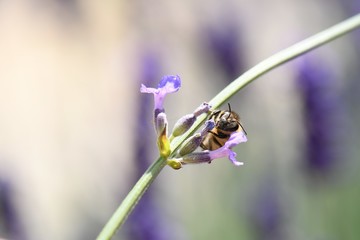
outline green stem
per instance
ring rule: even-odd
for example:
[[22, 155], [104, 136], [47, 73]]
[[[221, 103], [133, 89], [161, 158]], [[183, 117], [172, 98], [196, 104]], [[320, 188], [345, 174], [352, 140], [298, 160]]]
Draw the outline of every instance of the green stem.
[[[315, 35], [279, 52], [256, 65], [231, 83], [209, 102], [213, 108], [217, 108], [225, 102], [236, 93], [248, 84], [276, 67], [309, 51], [335, 39], [359, 27], [360, 27], [360, 13]], [[153, 163], [135, 185], [115, 212], [98, 236], [97, 240], [111, 239], [118, 229], [125, 221], [128, 216], [134, 208], [141, 197], [166, 164], [166, 159], [160, 158], [155, 162]], [[190, 130], [183, 135], [173, 140], [171, 144], [172, 153], [174, 153], [183, 142], [186, 139], [200, 127], [206, 117], [206, 116], [201, 115]]]
[[129, 193], [115, 212], [102, 230], [96, 240], [107, 240], [111, 239], [118, 229], [120, 228], [136, 205], [142, 196], [151, 184], [159, 174], [162, 169], [166, 166], [166, 159], [160, 158], [150, 166], [138, 181]]
[[220, 106], [241, 89], [254, 80], [280, 65], [289, 61], [295, 58], [327, 43], [339, 37], [344, 35], [353, 30], [360, 27], [360, 13], [350, 18], [327, 29], [304, 40], [275, 54], [259, 63], [239, 77], [229, 85], [209, 102], [215, 109]]
[[[357, 28], [360, 27], [360, 13], [327, 29], [312, 36], [281, 51], [264, 60], [253, 67], [236, 79], [215, 96], [214, 98], [210, 100], [209, 104], [215, 109], [219, 107], [240, 90], [248, 84], [276, 67], [293, 59], [309, 51], [327, 43], [339, 37], [344, 35]], [[190, 130], [181, 136], [175, 139], [171, 143], [173, 153], [176, 150], [184, 140], [194, 133], [205, 120], [206, 116], [201, 115]]]

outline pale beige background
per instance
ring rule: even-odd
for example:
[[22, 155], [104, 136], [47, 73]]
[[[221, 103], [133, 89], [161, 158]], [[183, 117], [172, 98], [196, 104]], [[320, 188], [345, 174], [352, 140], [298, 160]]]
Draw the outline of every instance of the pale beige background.
[[[272, 1], [188, 1], [78, 1], [79, 14], [65, 11], [56, 1], [0, 1], [0, 175], [12, 181], [15, 193], [15, 203], [29, 239], [77, 239], [85, 236], [93, 238], [127, 191], [133, 168], [132, 162], [133, 150], [136, 146], [133, 140], [137, 127], [133, 117], [136, 113], [139, 94], [139, 55], [144, 45], [157, 48], [165, 59], [164, 74], [179, 74], [183, 81], [182, 90], [166, 100], [166, 107], [170, 124], [216, 94], [225, 84], [217, 84], [215, 80], [224, 77], [212, 60], [205, 61], [207, 54], [197, 37], [200, 27], [209, 23], [221, 28], [221, 19], [229, 14], [241, 24], [245, 48], [240, 50], [246, 60], [244, 65], [248, 68], [279, 50], [335, 23], [345, 18], [335, 1]], [[188, 211], [196, 207], [193, 200], [201, 195], [205, 199], [211, 198], [211, 188], [186, 188], [180, 191], [175, 186], [190, 186], [195, 182], [202, 186], [217, 186], [217, 180], [229, 176], [241, 176], [241, 181], [247, 182], [249, 171], [258, 176], [280, 163], [286, 170], [296, 159], [296, 144], [291, 144], [282, 151], [289, 140], [298, 141], [302, 134], [298, 126], [299, 116], [299, 107], [293, 82], [288, 80], [293, 76], [291, 69], [288, 65], [265, 76], [242, 92], [231, 101], [233, 108], [240, 112], [249, 135], [249, 142], [241, 146], [244, 156], [245, 165], [242, 169], [234, 168], [225, 160], [204, 168], [196, 166], [174, 172], [170, 169], [165, 169], [156, 183], [164, 208], [171, 212], [170, 217], [181, 223], [186, 222], [182, 208], [172, 209], [172, 202], [182, 199], [182, 206], [189, 206]], [[352, 57], [351, 51], [343, 47], [348, 42], [347, 38], [319, 51], [334, 64], [338, 64], [339, 75], [346, 68], [346, 63]], [[266, 152], [278, 149], [272, 155], [267, 162]], [[238, 188], [235, 182], [229, 189]], [[270, 141], [277, 142], [269, 146]]]

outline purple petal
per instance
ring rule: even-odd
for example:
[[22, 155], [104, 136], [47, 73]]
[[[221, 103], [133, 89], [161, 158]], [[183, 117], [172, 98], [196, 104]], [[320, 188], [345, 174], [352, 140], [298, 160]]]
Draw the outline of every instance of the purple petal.
[[229, 159], [234, 165], [239, 166], [243, 165], [245, 163], [237, 161], [236, 157], [236, 153], [232, 151], [230, 151], [228, 157]]
[[230, 139], [226, 142], [224, 146], [215, 150], [209, 152], [209, 153], [211, 160], [218, 158], [226, 157], [230, 158], [229, 159], [234, 165], [239, 166], [245, 164], [242, 162], [240, 162], [236, 160], [236, 153], [231, 150], [231, 148], [237, 145], [242, 142], [246, 142], [248, 140], [243, 132], [236, 132], [231, 135]]
[[161, 80], [158, 85], [158, 89], [162, 89], [161, 90], [164, 94], [171, 93], [178, 91], [181, 86], [181, 81], [179, 76], [175, 75], [171, 75], [167, 76], [164, 76]]
[[147, 87], [143, 84], [141, 84], [140, 92], [143, 93], [149, 93], [158, 94], [159, 92], [159, 90], [154, 88]]
[[145, 93], [150, 93], [154, 94], [155, 109], [163, 109], [163, 102], [165, 97], [168, 93], [172, 93], [178, 91], [181, 85], [181, 81], [179, 77], [180, 76], [175, 76], [169, 75], [171, 76], [167, 76], [163, 77], [159, 84], [157, 89], [155, 88], [146, 87], [146, 86], [142, 84], [140, 90], [140, 92]]
[[215, 127], [215, 123], [214, 120], [210, 119], [211, 120], [207, 120], [205, 123], [205, 126], [203, 130], [201, 131], [204, 132], [204, 134], [211, 130]]
[[243, 142], [246, 142], [247, 140], [247, 138], [244, 132], [242, 130], [241, 132], [237, 132], [233, 133], [229, 139], [225, 144], [226, 148], [230, 148], [229, 149]]

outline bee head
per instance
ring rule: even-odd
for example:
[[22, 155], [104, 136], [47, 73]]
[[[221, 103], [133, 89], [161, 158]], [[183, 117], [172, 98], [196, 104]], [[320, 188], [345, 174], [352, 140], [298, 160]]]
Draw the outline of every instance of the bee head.
[[234, 114], [233, 112], [225, 111], [225, 112], [218, 122], [218, 126], [217, 127], [224, 130], [232, 131], [236, 131], [238, 129], [239, 123], [238, 125], [238, 120]]

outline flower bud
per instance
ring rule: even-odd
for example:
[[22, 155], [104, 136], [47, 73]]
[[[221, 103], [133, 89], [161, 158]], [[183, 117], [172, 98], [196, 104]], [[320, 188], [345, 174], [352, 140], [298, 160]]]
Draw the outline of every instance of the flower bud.
[[196, 120], [198, 116], [204, 113], [208, 112], [211, 106], [208, 103], [204, 102], [191, 114], [188, 114], [182, 117], [176, 122], [172, 132], [172, 136], [175, 137], [179, 136], [183, 134], [188, 130], [189, 130]]
[[158, 135], [158, 136], [163, 133], [164, 129], [166, 130], [165, 133], [167, 136], [167, 126], [168, 124], [166, 114], [163, 112], [159, 112], [155, 117], [155, 128]]
[[203, 139], [203, 138], [200, 133], [197, 133], [186, 140], [183, 144], [178, 152], [179, 155], [182, 156], [183, 156], [192, 152], [195, 151], [196, 148], [199, 147]]
[[193, 113], [195, 116], [196, 117], [197, 117], [203, 113], [206, 113], [210, 110], [211, 106], [207, 103], [205, 102], [201, 104]]
[[167, 161], [167, 165], [169, 165], [171, 167], [176, 170], [180, 169], [182, 166], [181, 162], [177, 159], [168, 159]]
[[177, 153], [181, 156], [183, 156], [192, 152], [195, 151], [196, 148], [200, 146], [201, 142], [202, 142], [204, 137], [208, 132], [209, 131], [213, 129], [215, 125], [215, 123], [213, 120], [209, 120], [205, 122], [205, 126], [202, 130], [201, 133], [198, 133], [192, 136], [185, 141], [180, 148], [179, 152]]
[[159, 114], [161, 113], [165, 113], [165, 110], [163, 109], [154, 109], [154, 119], [156, 123], [156, 120]]
[[170, 144], [169, 140], [167, 136], [167, 126], [168, 124], [166, 116], [167, 115], [163, 112], [161, 112], [156, 116], [155, 121], [155, 125], [156, 131], [158, 135], [157, 137], [158, 137], [157, 143], [159, 151], [161, 156], [167, 158], [170, 154], [171, 150], [170, 148]]
[[194, 164], [207, 163], [211, 163], [211, 159], [212, 160], [209, 153], [211, 152], [207, 151], [204, 151], [202, 152], [197, 152], [188, 154], [179, 159], [182, 164]]
[[175, 137], [179, 136], [183, 134], [192, 126], [196, 119], [196, 118], [194, 114], [187, 114], [181, 118], [176, 122], [174, 127], [173, 130], [172, 135]]

